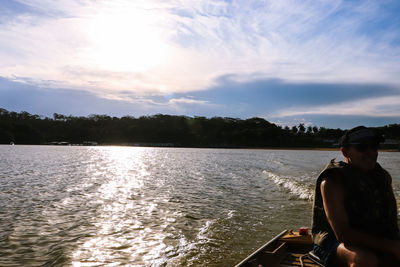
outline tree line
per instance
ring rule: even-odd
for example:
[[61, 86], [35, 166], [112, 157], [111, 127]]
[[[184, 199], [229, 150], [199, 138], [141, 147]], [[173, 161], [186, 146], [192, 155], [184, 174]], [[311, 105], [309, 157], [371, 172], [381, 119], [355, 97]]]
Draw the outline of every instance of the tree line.
[[[106, 115], [70, 116], [54, 113], [52, 118], [31, 114], [25, 111], [19, 113], [0, 108], [0, 143], [5, 144], [48, 144], [52, 142], [63, 142], [73, 144], [82, 144], [89, 141], [94, 141], [103, 145], [138, 145], [161, 146], [194, 147], [298, 147], [333, 147], [346, 130], [332, 129], [301, 124], [291, 127], [283, 127], [257, 117], [246, 119], [223, 117], [214, 117], [210, 118], [166, 115], [160, 114], [149, 116], [143, 116], [136, 118], [131, 116], [113, 117]], [[400, 140], [400, 124], [392, 124], [382, 127], [377, 127], [376, 130], [387, 138]]]

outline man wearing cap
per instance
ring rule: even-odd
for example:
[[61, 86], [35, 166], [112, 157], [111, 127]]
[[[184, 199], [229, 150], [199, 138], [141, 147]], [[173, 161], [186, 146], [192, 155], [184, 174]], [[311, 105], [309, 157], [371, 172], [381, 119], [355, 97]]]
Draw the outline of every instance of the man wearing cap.
[[379, 143], [384, 141], [383, 137], [376, 134], [370, 129], [360, 126], [346, 132], [340, 141], [342, 153], [347, 162], [336, 162], [332, 160], [319, 176], [317, 180], [314, 199], [312, 229], [314, 248], [314, 253], [328, 266], [359, 266], [363, 267], [376, 266], [400, 266], [400, 244], [397, 214], [397, 206], [392, 187], [392, 179], [389, 173], [380, 166], [377, 161]]

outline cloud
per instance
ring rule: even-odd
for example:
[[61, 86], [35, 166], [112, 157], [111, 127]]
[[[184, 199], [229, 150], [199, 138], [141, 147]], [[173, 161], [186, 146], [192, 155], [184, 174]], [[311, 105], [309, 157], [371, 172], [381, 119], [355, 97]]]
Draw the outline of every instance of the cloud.
[[[395, 1], [379, 3], [373, 1], [353, 2], [331, 1], [327, 2], [303, 1], [175, 1], [128, 1], [124, 0], [104, 2], [18, 0], [20, 8], [8, 8], [16, 12], [11, 20], [2, 19], [0, 26], [0, 58], [0, 75], [8, 78], [19, 77], [34, 85], [57, 88], [70, 88], [89, 91], [105, 97], [109, 97], [122, 91], [129, 91], [139, 94], [170, 93], [185, 93], [207, 89], [215, 85], [216, 78], [228, 74], [235, 74], [237, 81], [251, 81], [255, 76], [259, 79], [277, 78], [293, 82], [346, 83], [360, 82], [399, 85], [400, 35], [398, 30], [399, 22], [396, 15], [399, 8]], [[375, 24], [386, 27], [375, 28]]]
[[120, 116], [129, 115], [134, 116], [151, 115], [160, 113], [178, 115], [212, 117], [216, 116], [240, 118], [244, 119], [256, 116], [265, 118], [269, 121], [282, 125], [297, 125], [301, 123], [329, 127], [349, 128], [362, 124], [370, 126], [383, 125], [400, 122], [398, 102], [400, 97], [393, 88], [375, 85], [360, 85], [354, 87], [344, 84], [302, 84], [290, 83], [277, 79], [256, 81], [251, 83], [236, 83], [226, 77], [219, 79], [219, 87], [188, 93], [164, 94], [137, 94], [130, 91], [123, 91], [104, 98], [88, 91], [57, 88], [41, 88], [25, 82], [16, 82], [0, 77], [0, 107], [13, 111], [20, 111], [24, 110], [34, 114], [50, 116], [54, 113], [79, 116], [86, 116], [90, 114], [106, 114], [112, 116]]
[[400, 117], [400, 95], [395, 96], [387, 96], [374, 98], [370, 98], [353, 101], [349, 101], [325, 105], [311, 106], [303, 107], [287, 108], [283, 110], [279, 110], [269, 115], [273, 117], [288, 117], [302, 115], [353, 115], [373, 117]]
[[205, 100], [197, 99], [193, 97], [169, 97], [162, 95], [136, 95], [131, 92], [121, 92], [118, 96], [110, 95], [105, 98], [84, 90], [75, 90], [59, 88], [42, 88], [23, 82], [16, 82], [0, 77], [0, 107], [13, 111], [27, 111], [35, 114], [47, 116], [52, 116], [53, 113], [70, 114], [77, 116], [86, 116], [90, 114], [106, 114], [112, 116], [119, 116], [130, 115], [134, 116], [151, 115], [159, 113], [182, 115], [210, 115], [210, 113], [205, 114], [205, 110], [213, 109], [217, 106]]
[[170, 100], [169, 99], [169, 103], [176, 104], [176, 103], [193, 104], [205, 105], [209, 105], [210, 103], [209, 101], [199, 100], [194, 99], [190, 98], [185, 98], [181, 97], [183, 98], [174, 98]]
[[[338, 125], [347, 121], [347, 125], [362, 121], [370, 123], [374, 122], [382, 125], [386, 123], [394, 123], [400, 119], [399, 107], [400, 99], [400, 92], [398, 87], [383, 84], [353, 83], [317, 83], [293, 82], [277, 79], [256, 80], [249, 82], [237, 82], [235, 76], [229, 75], [218, 78], [214, 83], [218, 85], [205, 91], [192, 92], [189, 94], [197, 99], [203, 99], [216, 104], [223, 108], [211, 110], [224, 116], [246, 118], [258, 116], [282, 125], [296, 125], [301, 122], [309, 125], [317, 122], [321, 125], [328, 125], [332, 123]], [[185, 94], [176, 94], [180, 97], [185, 97]]]
[[275, 118], [271, 117], [265, 117], [265, 119], [283, 126], [292, 126], [297, 125], [300, 123], [304, 123], [308, 126], [313, 125], [320, 127], [333, 128], [349, 129], [357, 126], [362, 125], [369, 127], [385, 126], [391, 124], [398, 124], [400, 120], [400, 116], [396, 117], [391, 117], [377, 116], [373, 117], [361, 115], [332, 115], [310, 114], [303, 115], [299, 115], [286, 117]]
[[[354, 101], [359, 101], [365, 99], [387, 96], [394, 97], [400, 95], [400, 91], [398, 87], [381, 84], [357, 83], [321, 83], [299, 82], [293, 82], [280, 79], [256, 79], [246, 82], [244, 81], [238, 82], [235, 75], [228, 75], [217, 78], [214, 82], [216, 85], [205, 91], [199, 91], [189, 93], [194, 97], [206, 99], [214, 103], [223, 103], [227, 105], [237, 105], [241, 103], [246, 104], [253, 105], [254, 109], [263, 110], [267, 112], [273, 112], [277, 110], [293, 108], [313, 107], [323, 105], [325, 106], [343, 102]], [[185, 96], [185, 94], [177, 94], [180, 96]], [[256, 112], [253, 110], [248, 112]]]

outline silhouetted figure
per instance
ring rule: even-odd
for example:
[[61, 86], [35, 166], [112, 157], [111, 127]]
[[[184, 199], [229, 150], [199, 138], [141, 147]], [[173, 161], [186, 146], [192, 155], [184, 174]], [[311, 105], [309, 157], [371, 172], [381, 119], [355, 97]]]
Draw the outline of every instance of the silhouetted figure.
[[397, 206], [392, 187], [392, 179], [389, 173], [380, 166], [377, 162], [379, 143], [384, 141], [383, 137], [376, 134], [370, 129], [360, 126], [347, 131], [341, 139], [341, 150], [346, 162], [336, 162], [332, 160], [317, 179], [313, 209], [313, 223], [312, 230], [314, 246], [314, 252], [324, 261], [326, 266], [359, 266], [363, 267], [376, 266], [400, 266], [400, 245], [397, 215]]

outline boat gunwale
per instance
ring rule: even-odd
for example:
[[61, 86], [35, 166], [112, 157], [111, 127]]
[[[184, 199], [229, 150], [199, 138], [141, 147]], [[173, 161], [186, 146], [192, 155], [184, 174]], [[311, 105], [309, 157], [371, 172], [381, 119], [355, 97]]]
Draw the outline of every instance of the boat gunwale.
[[287, 232], [288, 234], [288, 230], [285, 230], [283, 231], [272, 239], [268, 241], [268, 242], [263, 245], [258, 249], [235, 266], [236, 267], [246, 266], [243, 264], [245, 264], [251, 259], [261, 252], [265, 250], [265, 248], [275, 242], [280, 238], [286, 234]]

